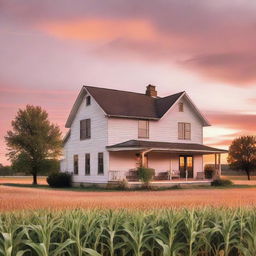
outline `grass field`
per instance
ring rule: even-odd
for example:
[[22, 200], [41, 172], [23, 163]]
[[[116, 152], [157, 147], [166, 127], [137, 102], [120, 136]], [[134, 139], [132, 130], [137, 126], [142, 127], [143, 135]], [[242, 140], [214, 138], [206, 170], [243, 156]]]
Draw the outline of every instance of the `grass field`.
[[193, 188], [159, 191], [102, 191], [84, 190], [78, 189], [74, 190], [70, 189], [64, 190], [50, 189], [46, 186], [46, 182], [45, 178], [39, 178], [39, 184], [44, 185], [38, 188], [28, 187], [16, 187], [23, 184], [31, 184], [31, 177], [5, 177], [0, 178], [0, 184], [17, 184], [17, 186], [10, 186], [0, 185], [0, 211], [7, 211], [29, 209], [64, 209], [87, 208], [110, 208], [114, 209], [119, 208], [144, 209], [161, 208], [186, 207], [197, 207], [212, 206], [216, 207], [229, 206], [233, 207], [244, 206], [252, 206], [256, 205], [256, 193], [255, 180], [250, 181], [250, 184], [255, 186], [248, 186], [248, 181], [241, 179], [234, 179], [233, 182], [240, 184], [247, 184], [247, 187], [242, 188], [237, 187], [221, 189], [209, 187], [210, 188]]
[[[0, 184], [10, 183], [15, 184], [31, 184], [32, 182], [32, 177], [30, 176], [5, 176], [7, 177], [2, 176], [2, 178], [0, 175]], [[44, 185], [47, 184], [46, 179], [46, 177], [38, 177], [38, 184]]]
[[0, 186], [0, 211], [7, 211], [29, 209], [39, 209], [43, 208], [58, 209], [91, 208], [109, 208], [114, 209], [119, 208], [142, 209], [164, 208], [183, 207], [193, 207], [212, 206], [216, 207], [227, 206], [235, 207], [242, 206], [249, 206], [256, 205], [256, 188], [237, 188], [215, 189], [210, 188], [194, 189], [184, 189], [160, 191], [111, 191], [107, 192], [93, 191], [79, 191], [57, 190], [32, 188], [28, 188], [5, 186]]

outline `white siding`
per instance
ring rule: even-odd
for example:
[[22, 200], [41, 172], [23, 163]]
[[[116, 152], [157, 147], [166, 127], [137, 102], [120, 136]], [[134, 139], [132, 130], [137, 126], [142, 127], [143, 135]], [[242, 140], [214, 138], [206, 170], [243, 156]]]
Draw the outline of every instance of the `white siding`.
[[[184, 112], [178, 112], [178, 103], [163, 116], [159, 121], [149, 121], [149, 139], [142, 139], [140, 140], [161, 141], [169, 142], [190, 143], [196, 143], [203, 144], [203, 127], [201, 121], [191, 108], [189, 104], [183, 97], [180, 101], [184, 103]], [[138, 140], [138, 120], [119, 118], [108, 118], [108, 145], [111, 145], [133, 139]], [[191, 123], [191, 140], [178, 140], [178, 122], [182, 122]]]
[[[71, 126], [71, 132], [70, 137], [66, 143], [64, 148], [65, 152], [65, 161], [66, 171], [73, 172], [73, 156], [78, 153], [79, 159], [79, 174], [74, 176], [73, 182], [82, 182], [103, 183], [107, 182], [108, 178], [109, 157], [108, 151], [106, 151], [107, 139], [107, 119], [104, 114], [104, 113], [92, 97], [91, 98], [91, 105], [86, 106], [85, 101], [85, 97], [81, 104], [74, 120]], [[91, 118], [91, 138], [84, 140], [80, 140], [80, 120], [86, 119]], [[98, 155], [99, 151], [104, 153], [104, 175], [98, 175]], [[85, 153], [90, 153], [91, 168], [91, 172], [90, 176], [85, 175]]]
[[[74, 176], [74, 182], [81, 183], [106, 183], [108, 180], [108, 170], [127, 172], [129, 169], [136, 168], [136, 159], [135, 152], [113, 152], [109, 153], [106, 149], [106, 145], [111, 145], [129, 140], [138, 140], [138, 120], [119, 118], [107, 118], [103, 111], [91, 96], [91, 106], [86, 106], [84, 98], [76, 114], [76, 116], [71, 126], [71, 134], [64, 147], [64, 160], [61, 164], [61, 171], [73, 172], [73, 156], [77, 154], [79, 157], [79, 174]], [[198, 143], [202, 144], [203, 140], [203, 133], [202, 124], [198, 117], [192, 110], [186, 99], [180, 99], [184, 104], [184, 112], [178, 112], [178, 104], [171, 108], [160, 121], [149, 121], [149, 136], [148, 140], [153, 141], [158, 141], [188, 143]], [[151, 152], [148, 158], [148, 166], [159, 172], [170, 170], [179, 170], [179, 156], [174, 154], [166, 153], [155, 153]], [[191, 140], [178, 140], [178, 122], [182, 122], [191, 123]], [[80, 141], [80, 120], [91, 118], [91, 138]], [[203, 157], [198, 155], [194, 157], [194, 177], [196, 177], [196, 172], [203, 171]], [[98, 175], [98, 152], [104, 152], [104, 175]], [[85, 154], [90, 152], [91, 168], [91, 176], [85, 175]]]

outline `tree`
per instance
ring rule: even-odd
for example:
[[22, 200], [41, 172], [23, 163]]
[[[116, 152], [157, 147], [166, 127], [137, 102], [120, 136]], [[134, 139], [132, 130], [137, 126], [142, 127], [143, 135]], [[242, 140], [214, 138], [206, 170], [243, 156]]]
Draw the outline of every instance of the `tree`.
[[243, 136], [233, 140], [233, 141], [229, 148], [228, 163], [229, 163], [231, 168], [239, 170], [244, 170], [247, 175], [249, 181], [250, 179], [250, 172], [256, 169], [256, 136]]
[[9, 151], [8, 156], [15, 167], [20, 166], [33, 175], [33, 184], [37, 184], [37, 175], [47, 159], [55, 159], [61, 155], [62, 145], [61, 133], [59, 127], [56, 125], [49, 122], [47, 112], [38, 106], [27, 105], [25, 110], [19, 109], [15, 118], [12, 122], [12, 131], [8, 131], [5, 138]]

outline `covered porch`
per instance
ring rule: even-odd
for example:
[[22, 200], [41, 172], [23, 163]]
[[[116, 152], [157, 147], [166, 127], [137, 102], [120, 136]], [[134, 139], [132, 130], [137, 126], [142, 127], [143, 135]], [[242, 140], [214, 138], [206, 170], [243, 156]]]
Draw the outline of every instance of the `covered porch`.
[[210, 182], [205, 179], [204, 170], [203, 155], [210, 154], [214, 154], [215, 164], [215, 175], [221, 175], [221, 154], [226, 152], [225, 150], [217, 149], [200, 144], [178, 143], [159, 142], [151, 141], [143, 141], [133, 140], [107, 147], [109, 154], [109, 182], [114, 182], [126, 179], [131, 184], [136, 185], [140, 183], [137, 173], [137, 168], [142, 167], [153, 168], [155, 172], [152, 184], [157, 184], [162, 186], [166, 186], [172, 184], [189, 184], [193, 183], [197, 184]]

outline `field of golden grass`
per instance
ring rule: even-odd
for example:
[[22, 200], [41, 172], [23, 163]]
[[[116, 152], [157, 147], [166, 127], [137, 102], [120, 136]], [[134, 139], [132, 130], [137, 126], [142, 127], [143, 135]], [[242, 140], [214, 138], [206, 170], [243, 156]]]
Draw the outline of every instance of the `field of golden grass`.
[[[5, 176], [7, 177], [2, 176], [2, 178], [0, 175], [0, 184], [8, 183], [17, 184], [32, 184], [32, 177], [30, 176]], [[46, 177], [38, 177], [38, 184], [43, 185], [47, 184], [46, 179]]]
[[91, 208], [109, 208], [114, 209], [118, 208], [141, 209], [165, 208], [182, 207], [197, 207], [210, 206], [217, 207], [228, 206], [232, 207], [247, 206], [256, 206], [256, 188], [239, 188], [217, 189], [185, 189], [177, 190], [155, 191], [117, 191], [101, 192], [57, 190], [38, 188], [28, 188], [4, 186], [0, 186], [0, 211], [7, 211], [29, 209], [60, 209]]

